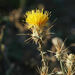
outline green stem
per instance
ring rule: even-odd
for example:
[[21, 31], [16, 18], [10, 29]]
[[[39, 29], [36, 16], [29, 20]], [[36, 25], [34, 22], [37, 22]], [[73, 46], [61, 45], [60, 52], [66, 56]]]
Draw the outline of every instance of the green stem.
[[60, 63], [61, 69], [63, 73], [63, 75], [65, 75], [65, 74], [62, 61], [60, 59]]

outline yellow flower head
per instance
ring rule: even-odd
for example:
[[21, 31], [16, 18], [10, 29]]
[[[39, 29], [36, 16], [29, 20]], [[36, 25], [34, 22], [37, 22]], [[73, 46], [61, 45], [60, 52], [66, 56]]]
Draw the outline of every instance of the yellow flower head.
[[45, 26], [46, 26], [46, 22], [48, 21], [49, 17], [48, 18], [49, 15], [47, 11], [44, 12], [42, 8], [42, 10], [36, 9], [38, 10], [34, 10], [26, 12], [26, 16], [25, 14], [26, 18], [26, 23], [30, 24], [28, 26], [28, 28], [36, 27], [41, 28]]

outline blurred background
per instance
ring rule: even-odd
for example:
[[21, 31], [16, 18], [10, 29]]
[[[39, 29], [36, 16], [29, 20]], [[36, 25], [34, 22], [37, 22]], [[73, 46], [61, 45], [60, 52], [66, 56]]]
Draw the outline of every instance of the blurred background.
[[[70, 52], [75, 53], [75, 0], [0, 0], [0, 75], [38, 75], [37, 66], [40, 66], [41, 64], [40, 60], [41, 60], [39, 53], [38, 49], [37, 51], [37, 47], [34, 42], [33, 44], [32, 41], [26, 42], [23, 41], [29, 37], [30, 36], [18, 36], [15, 34], [20, 34], [29, 32], [30, 31], [25, 31], [24, 27], [25, 21], [24, 15], [26, 11], [38, 8], [40, 9], [43, 8], [46, 10], [51, 11], [51, 16], [49, 20], [50, 23], [55, 26], [51, 29], [51, 32], [53, 32], [56, 34], [52, 35], [52, 39], [54, 37], [58, 37], [62, 39], [62, 40], [66, 40], [64, 39], [67, 38], [66, 45], [67, 46], [69, 47]], [[51, 49], [52, 45], [51, 40], [51, 38], [48, 43], [48, 49]]]

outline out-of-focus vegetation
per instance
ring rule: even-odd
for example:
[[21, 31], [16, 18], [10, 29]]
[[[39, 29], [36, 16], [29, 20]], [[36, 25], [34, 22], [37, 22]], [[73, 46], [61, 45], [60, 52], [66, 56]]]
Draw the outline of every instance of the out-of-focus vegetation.
[[[52, 28], [52, 32], [56, 33], [52, 36], [52, 38], [56, 36], [61, 38], [63, 41], [66, 37], [67, 38], [66, 45], [70, 47], [69, 48], [70, 52], [75, 53], [75, 22], [75, 4], [74, 0], [43, 0], [0, 0], [0, 75], [38, 75], [38, 73], [36, 69], [37, 65], [40, 66], [41, 64], [40, 60], [41, 60], [39, 53], [36, 49], [37, 49], [37, 47], [31, 40], [29, 43], [27, 43], [23, 41], [29, 37], [27, 36], [19, 36], [15, 34], [22, 33], [26, 33], [30, 31], [25, 31], [24, 25], [25, 23], [24, 15], [27, 10], [29, 10], [39, 8], [39, 9], [43, 8], [49, 11], [51, 11], [51, 15], [52, 14], [49, 21], [51, 21], [49, 22], [55, 26]], [[52, 45], [51, 40], [49, 40], [48, 43], [48, 49], [51, 49]]]

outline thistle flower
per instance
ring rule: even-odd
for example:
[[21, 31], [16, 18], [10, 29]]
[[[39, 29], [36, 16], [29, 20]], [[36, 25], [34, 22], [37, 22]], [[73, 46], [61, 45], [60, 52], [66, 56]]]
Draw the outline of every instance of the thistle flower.
[[32, 33], [31, 35], [32, 39], [33, 39], [37, 45], [38, 40], [44, 41], [43, 42], [43, 43], [47, 41], [47, 40], [44, 39], [49, 39], [50, 35], [49, 29], [51, 28], [48, 28], [48, 23], [47, 22], [49, 19], [49, 13], [48, 12], [43, 10], [42, 8], [42, 10], [36, 9], [38, 10], [34, 10], [26, 12], [25, 16], [27, 25], [27, 29], [30, 29]]
[[64, 42], [59, 38], [54, 38], [52, 41], [52, 42], [56, 49], [55, 55], [56, 53], [55, 57], [56, 55], [56, 57], [60, 63], [60, 65], [63, 75], [67, 74], [66, 73], [65, 68], [64, 70], [65, 65], [64, 64], [67, 57], [67, 47], [66, 49], [64, 44], [65, 40]]
[[75, 61], [75, 55], [71, 54], [69, 55], [68, 56], [66, 62], [66, 66], [69, 68], [73, 66], [73, 64]]
[[42, 59], [41, 63], [42, 61], [42, 65], [40, 75], [47, 75], [48, 71], [48, 64], [45, 58], [43, 57], [45, 57], [44, 52], [44, 41], [47, 41], [44, 39], [48, 39], [50, 35], [50, 31], [49, 31], [51, 27], [48, 28], [48, 26], [47, 22], [49, 18], [49, 15], [47, 11], [44, 12], [43, 8], [42, 10], [36, 9], [38, 10], [34, 10], [26, 12], [25, 16], [26, 18], [27, 28], [31, 30], [32, 33], [31, 34], [32, 39], [34, 40], [37, 45], [38, 43], [38, 49], [40, 52], [40, 54]]
[[64, 42], [66, 41], [63, 42], [60, 38], [56, 37], [52, 39], [52, 42], [56, 49], [56, 53], [55, 51], [56, 55], [55, 55], [58, 60], [61, 59], [63, 61], [65, 61], [67, 56], [67, 48], [65, 48]]
[[70, 54], [67, 56], [66, 65], [68, 71], [67, 75], [75, 75], [75, 55], [74, 54]]
[[42, 10], [36, 9], [38, 10], [34, 10], [26, 12], [25, 16], [26, 18], [26, 23], [29, 25], [27, 26], [29, 29], [33, 27], [38, 27], [36, 28], [40, 29], [47, 25], [48, 24], [46, 24], [49, 18], [48, 16], [49, 16], [48, 12], [46, 11], [44, 12], [43, 8]]

